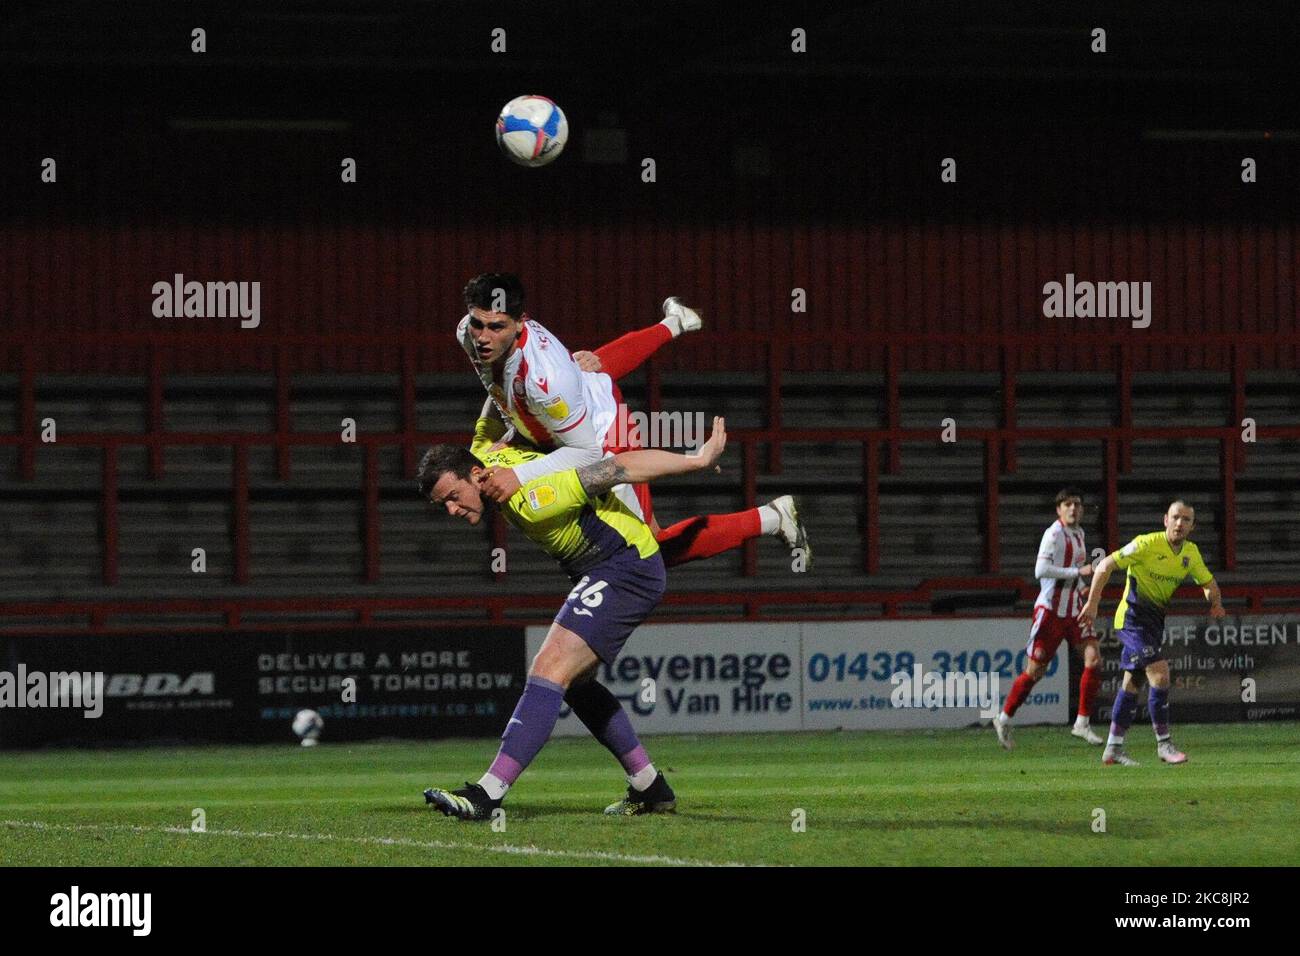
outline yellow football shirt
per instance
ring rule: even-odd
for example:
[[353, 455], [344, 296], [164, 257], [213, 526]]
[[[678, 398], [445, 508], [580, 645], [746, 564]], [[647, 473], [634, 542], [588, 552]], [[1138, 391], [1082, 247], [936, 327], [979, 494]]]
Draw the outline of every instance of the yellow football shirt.
[[[554, 558], [571, 574], [580, 574], [625, 546], [635, 547], [642, 559], [658, 553], [659, 547], [648, 525], [610, 491], [593, 499], [588, 496], [578, 477], [576, 468], [539, 477], [523, 484], [501, 508], [507, 520]], [[528, 446], [508, 445], [496, 451], [488, 451], [505, 433], [505, 423], [493, 418], [479, 418], [470, 451], [487, 467], [509, 468], [542, 457], [543, 453]]]
[[1173, 551], [1163, 530], [1137, 536], [1127, 546], [1109, 555], [1117, 566], [1127, 572], [1125, 592], [1115, 614], [1114, 625], [1116, 629], [1134, 626], [1163, 629], [1165, 612], [1175, 592], [1189, 576], [1199, 586], [1206, 586], [1213, 578], [1194, 543], [1189, 540], [1184, 541], [1178, 554]]

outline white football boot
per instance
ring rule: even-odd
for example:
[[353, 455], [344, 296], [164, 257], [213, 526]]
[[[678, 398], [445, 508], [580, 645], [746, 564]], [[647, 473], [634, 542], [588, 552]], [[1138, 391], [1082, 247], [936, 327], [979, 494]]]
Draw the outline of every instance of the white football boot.
[[1158, 757], [1164, 762], [1170, 764], [1181, 764], [1187, 762], [1187, 756], [1182, 752], [1176, 749], [1170, 740], [1166, 740], [1158, 742], [1157, 749]]
[[1006, 718], [1004, 712], [1000, 711], [992, 720], [993, 729], [995, 730], [999, 744], [1007, 751], [1014, 749], [1014, 742], [1012, 738], [1011, 725], [1010, 720]]
[[662, 321], [670, 330], [675, 338], [685, 332], [699, 331], [702, 327], [702, 319], [697, 311], [684, 305], [679, 297], [672, 296], [664, 300], [662, 308], [665, 317]]
[[1104, 739], [1092, 731], [1089, 722], [1080, 723], [1077, 719], [1076, 722], [1071, 729], [1070, 734], [1079, 738], [1091, 745], [1101, 745], [1105, 743]]
[[1108, 745], [1104, 751], [1102, 761], [1103, 765], [1117, 765], [1131, 767], [1140, 766], [1140, 763], [1127, 755], [1124, 751], [1122, 745]]
[[811, 570], [813, 565], [813, 553], [804, 524], [799, 516], [797, 499], [790, 495], [785, 495], [772, 500], [766, 505], [778, 513], [779, 521], [777, 534], [790, 550], [800, 549], [802, 552], [805, 571]]

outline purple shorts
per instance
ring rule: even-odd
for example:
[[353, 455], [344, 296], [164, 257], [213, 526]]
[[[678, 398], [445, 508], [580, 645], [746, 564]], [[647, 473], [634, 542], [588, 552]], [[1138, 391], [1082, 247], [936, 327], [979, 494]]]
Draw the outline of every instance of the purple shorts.
[[1115, 636], [1122, 646], [1120, 662], [1122, 670], [1131, 671], [1140, 668], [1144, 669], [1152, 663], [1165, 659], [1161, 646], [1163, 638], [1163, 628], [1157, 629], [1153, 634], [1149, 628], [1131, 624], [1115, 632]]
[[554, 619], [556, 623], [579, 635], [605, 664], [613, 663], [633, 630], [652, 613], [666, 590], [666, 573], [661, 554], [657, 552], [646, 559], [641, 558], [635, 548], [628, 547], [594, 567], [574, 582], [574, 587]]

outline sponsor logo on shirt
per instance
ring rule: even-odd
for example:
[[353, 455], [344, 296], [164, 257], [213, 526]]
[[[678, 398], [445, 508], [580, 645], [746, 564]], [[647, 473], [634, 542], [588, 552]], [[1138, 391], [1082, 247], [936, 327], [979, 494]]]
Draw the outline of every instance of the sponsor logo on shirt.
[[555, 503], [556, 499], [555, 489], [549, 485], [540, 485], [530, 489], [527, 494], [527, 499], [532, 510], [539, 511]]
[[556, 396], [543, 404], [543, 407], [549, 417], [556, 421], [561, 421], [568, 417], [570, 413], [566, 403], [562, 396]]

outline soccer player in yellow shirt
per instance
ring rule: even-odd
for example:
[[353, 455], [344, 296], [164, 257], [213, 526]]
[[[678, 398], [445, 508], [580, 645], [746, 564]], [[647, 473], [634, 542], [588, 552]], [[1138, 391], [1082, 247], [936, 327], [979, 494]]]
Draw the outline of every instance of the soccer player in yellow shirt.
[[624, 766], [629, 785], [626, 798], [604, 810], [609, 815], [634, 815], [675, 810], [675, 796], [663, 775], [654, 767], [617, 698], [594, 678], [600, 663], [613, 664], [631, 633], [657, 606], [666, 588], [665, 568], [658, 543], [643, 519], [612, 491], [618, 485], [711, 468], [726, 445], [725, 421], [715, 417], [712, 435], [694, 456], [656, 450], [627, 451], [567, 470], [545, 474], [522, 483], [505, 501], [497, 504], [483, 491], [493, 472], [542, 458], [542, 452], [524, 445], [498, 446], [507, 426], [484, 411], [470, 449], [455, 445], [434, 445], [421, 460], [418, 475], [420, 495], [453, 516], [477, 526], [492, 507], [499, 507], [505, 519], [559, 562], [574, 584], [529, 670], [525, 689], [504, 731], [497, 756], [478, 782], [453, 791], [433, 787], [425, 791], [425, 800], [446, 815], [468, 820], [489, 820], [507, 792], [548, 741], [563, 702]]
[[1103, 558], [1095, 569], [1087, 603], [1077, 616], [1080, 624], [1090, 628], [1095, 621], [1105, 585], [1116, 568], [1127, 571], [1125, 590], [1114, 619], [1115, 635], [1122, 645], [1121, 664], [1124, 674], [1113, 708], [1109, 737], [1102, 757], [1105, 765], [1137, 766], [1124, 750], [1124, 738], [1136, 715], [1142, 673], [1150, 683], [1148, 706], [1157, 741], [1157, 754], [1164, 763], [1181, 764], [1188, 758], [1172, 744], [1169, 726], [1169, 664], [1161, 649], [1165, 613], [1176, 590], [1189, 577], [1202, 588], [1214, 618], [1225, 616], [1219, 587], [1204, 562], [1196, 545], [1189, 540], [1195, 521], [1194, 509], [1181, 499], [1171, 503], [1163, 519], [1165, 530], [1137, 536], [1125, 547]]

